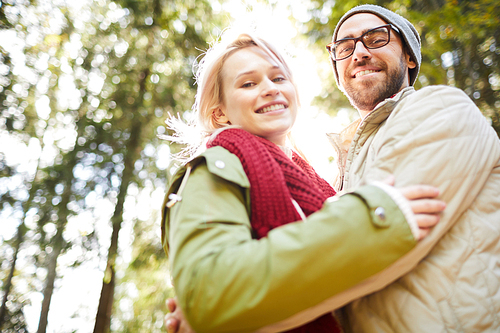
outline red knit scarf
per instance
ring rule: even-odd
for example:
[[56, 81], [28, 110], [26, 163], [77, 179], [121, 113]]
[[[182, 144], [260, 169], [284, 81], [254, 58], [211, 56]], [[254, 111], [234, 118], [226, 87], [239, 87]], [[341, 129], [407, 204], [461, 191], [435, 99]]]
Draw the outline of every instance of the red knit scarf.
[[[325, 199], [336, 194], [334, 189], [314, 171], [312, 167], [297, 154], [293, 152], [293, 161], [289, 159], [278, 146], [265, 139], [253, 135], [241, 129], [228, 129], [221, 132], [207, 144], [207, 147], [220, 146], [228, 150], [239, 158], [250, 183], [251, 217], [251, 224], [257, 238], [265, 237], [271, 229], [292, 222], [301, 220], [300, 216], [292, 202], [292, 197], [307, 216], [321, 208]], [[313, 332], [318, 333], [341, 332], [340, 326], [330, 314], [326, 314], [307, 324], [286, 332], [301, 333]]]

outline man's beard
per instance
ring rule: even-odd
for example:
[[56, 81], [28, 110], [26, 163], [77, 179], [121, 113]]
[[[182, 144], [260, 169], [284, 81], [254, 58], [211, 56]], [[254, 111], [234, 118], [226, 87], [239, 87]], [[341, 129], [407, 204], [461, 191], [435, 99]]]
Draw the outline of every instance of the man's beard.
[[[404, 54], [400, 59], [400, 65], [389, 72], [387, 72], [387, 82], [382, 82], [375, 80], [365, 82], [364, 87], [358, 86], [354, 88], [351, 84], [352, 82], [350, 77], [345, 79], [345, 83], [343, 89], [344, 94], [346, 95], [350, 102], [356, 109], [364, 111], [371, 111], [375, 108], [377, 104], [394, 95], [400, 90], [404, 82], [407, 69]], [[379, 66], [383, 70], [387, 70], [387, 65], [384, 63]], [[366, 61], [359, 64], [358, 66], [363, 66], [367, 63]], [[345, 73], [350, 73], [351, 71], [346, 70]]]

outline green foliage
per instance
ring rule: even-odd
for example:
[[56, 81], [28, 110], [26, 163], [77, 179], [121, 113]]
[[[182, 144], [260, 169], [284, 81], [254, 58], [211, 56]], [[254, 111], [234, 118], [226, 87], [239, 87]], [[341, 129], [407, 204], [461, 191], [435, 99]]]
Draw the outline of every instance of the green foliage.
[[422, 74], [420, 80], [421, 84], [446, 84], [456, 86], [464, 90], [491, 121], [494, 128], [500, 134], [500, 124], [499, 120], [500, 110], [500, 50], [497, 45], [500, 40], [500, 5], [494, 0], [483, 0], [471, 2], [448, 0], [438, 9], [425, 13], [414, 13], [415, 21], [419, 22], [423, 43], [423, 54], [425, 66], [422, 67]]
[[[140, 193], [145, 188], [165, 189], [168, 163], [158, 164], [159, 150], [168, 151], [157, 136], [165, 131], [163, 124], [168, 113], [182, 113], [190, 108], [194, 98], [192, 66], [202, 50], [207, 48], [214, 29], [219, 26], [217, 15], [212, 15], [210, 1], [118, 1], [96, 0], [62, 7], [56, 4], [9, 0], [0, 7], [1, 28], [13, 34], [22, 47], [23, 59], [13, 61], [14, 51], [0, 48], [0, 133], [16, 141], [22, 148], [34, 144], [41, 148], [30, 161], [30, 169], [11, 162], [13, 158], [0, 152], [0, 212], [14, 211], [12, 223], [25, 223], [28, 228], [25, 242], [40, 247], [33, 255], [37, 267], [48, 267], [49, 260], [58, 259], [59, 247], [66, 266], [76, 266], [85, 260], [97, 260], [102, 252], [97, 241], [103, 233], [101, 201], [115, 206], [116, 218], [121, 222], [124, 205], [130, 184]], [[157, 262], [157, 277], [167, 274], [162, 250], [159, 246], [156, 250]], [[77, 218], [83, 214], [90, 218], [77, 236], [64, 230], [80, 229]], [[137, 212], [131, 212], [126, 223], [142, 224]], [[164, 289], [153, 302], [160, 300], [163, 312], [165, 297], [172, 289]], [[137, 272], [137, 276], [152, 276], [146, 269]], [[150, 244], [158, 236], [152, 233], [144, 244]], [[20, 187], [11, 186], [20, 176], [23, 180]], [[142, 259], [137, 258], [131, 268], [140, 263]], [[14, 70], [24, 65], [25, 71]]]
[[30, 303], [25, 297], [24, 297], [18, 293], [12, 293], [8, 296], [7, 307], [7, 311], [6, 315], [5, 322], [2, 328], [2, 333], [28, 333], [28, 329], [27, 325], [23, 311], [23, 307]]
[[126, 270], [119, 287], [114, 325], [118, 327], [117, 331], [133, 333], [138, 332], [164, 332], [163, 323], [163, 317], [168, 312], [165, 302], [167, 298], [175, 296], [173, 290], [168, 273], [168, 264], [158, 234], [158, 215], [135, 226], [132, 248], [132, 259]]

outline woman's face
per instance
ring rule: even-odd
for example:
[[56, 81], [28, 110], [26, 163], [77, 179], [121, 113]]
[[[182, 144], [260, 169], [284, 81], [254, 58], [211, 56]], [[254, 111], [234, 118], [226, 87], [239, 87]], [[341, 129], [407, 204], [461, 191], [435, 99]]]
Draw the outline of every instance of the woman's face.
[[222, 69], [223, 104], [220, 108], [220, 112], [216, 112], [216, 119], [220, 122], [240, 126], [245, 130], [255, 135], [265, 138], [278, 145], [285, 145], [286, 136], [292, 127], [296, 118], [298, 101], [295, 87], [287, 77], [282, 64], [274, 60], [264, 51], [260, 47], [252, 46], [237, 51], [227, 58]]

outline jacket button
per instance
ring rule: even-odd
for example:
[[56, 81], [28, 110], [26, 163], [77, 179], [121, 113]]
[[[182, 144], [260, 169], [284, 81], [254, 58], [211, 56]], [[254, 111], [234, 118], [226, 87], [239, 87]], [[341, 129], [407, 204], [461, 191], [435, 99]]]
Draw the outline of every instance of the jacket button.
[[220, 169], [223, 169], [225, 167], [225, 163], [221, 160], [217, 160], [216, 162], [215, 160], [215, 166]]
[[386, 217], [385, 210], [383, 207], [377, 207], [374, 212], [374, 213], [380, 220], [385, 221]]

